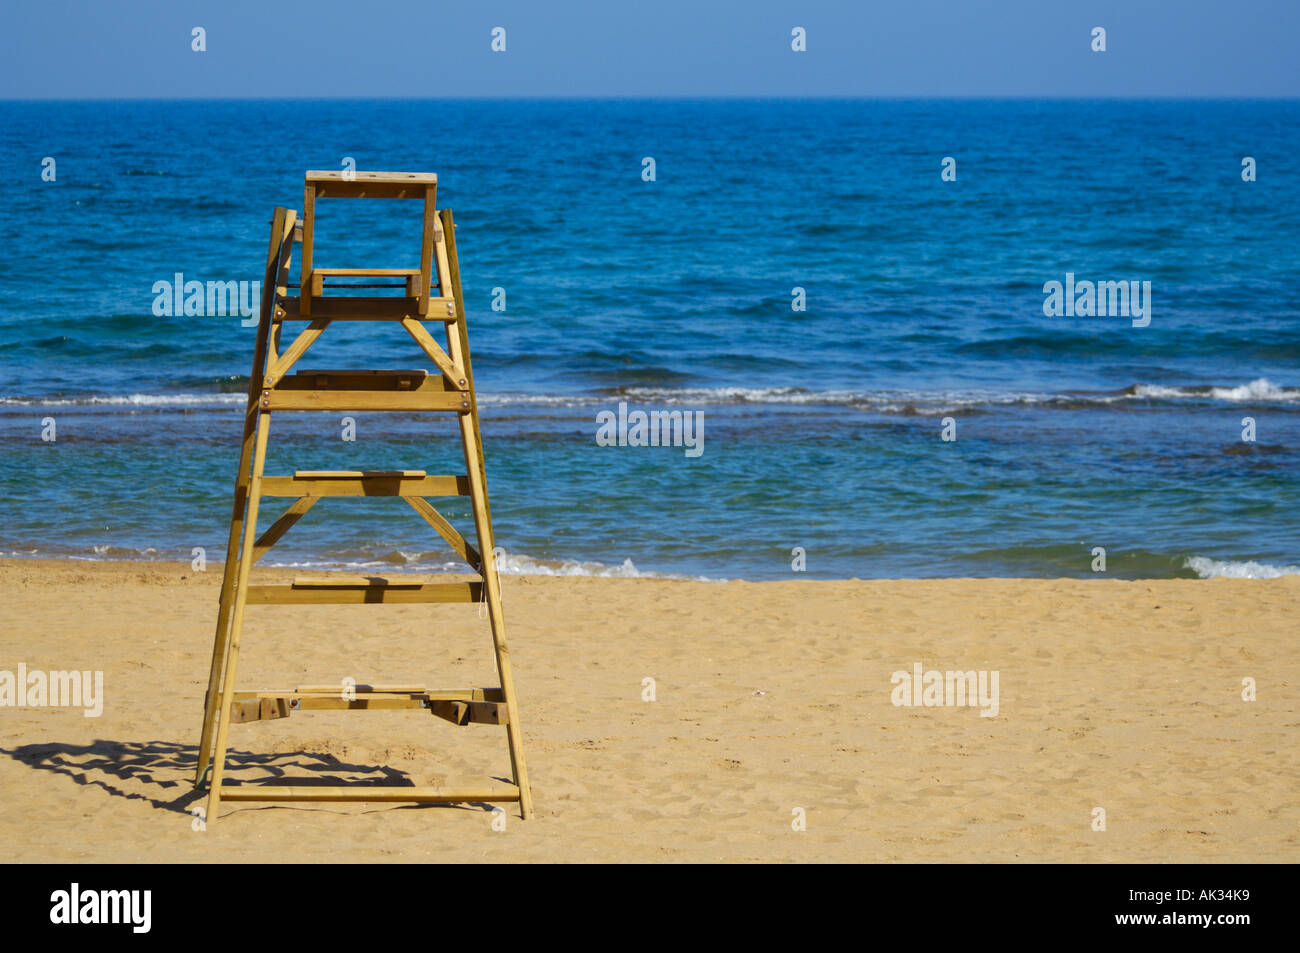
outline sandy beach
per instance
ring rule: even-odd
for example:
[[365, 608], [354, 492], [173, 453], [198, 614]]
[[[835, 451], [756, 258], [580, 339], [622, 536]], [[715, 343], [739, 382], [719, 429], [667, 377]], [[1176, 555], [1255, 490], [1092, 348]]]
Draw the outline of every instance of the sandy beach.
[[[1114, 581], [957, 580], [730, 583], [505, 576], [504, 595], [538, 818], [494, 830], [486, 807], [228, 803], [211, 829], [195, 831], [191, 782], [219, 583], [220, 566], [7, 560], [0, 562], [0, 670], [103, 670], [103, 711], [97, 718], [73, 708], [0, 708], [0, 781], [8, 807], [0, 821], [6, 861], [683, 861], [1066, 862], [1289, 861], [1300, 859], [1300, 764], [1294, 756], [1300, 697], [1294, 635], [1300, 580]], [[487, 625], [467, 606], [251, 608], [239, 688], [271, 688], [354, 679], [452, 687], [494, 684]], [[232, 727], [232, 781], [291, 776], [420, 783], [506, 775], [505, 732], [487, 725], [457, 727], [419, 712], [310, 713]], [[977, 707], [906, 707], [893, 704], [891, 677], [920, 663], [926, 668], [998, 672], [998, 714], [984, 718]], [[1242, 700], [1244, 678], [1257, 682], [1257, 701]], [[1106, 830], [1093, 830], [1098, 807], [1105, 809]]]

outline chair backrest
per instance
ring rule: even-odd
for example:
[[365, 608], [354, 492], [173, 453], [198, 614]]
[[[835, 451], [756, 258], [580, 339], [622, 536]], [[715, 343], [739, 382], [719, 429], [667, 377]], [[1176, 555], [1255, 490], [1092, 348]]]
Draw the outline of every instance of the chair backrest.
[[[435, 246], [442, 241], [442, 226], [436, 209], [437, 175], [433, 173], [377, 172], [338, 170], [310, 170], [305, 177], [301, 263], [301, 310], [304, 315], [311, 314], [311, 299], [323, 297], [328, 282], [332, 279], [387, 278], [387, 283], [354, 284], [350, 287], [405, 287], [406, 296], [412, 299], [418, 313], [427, 314], [435, 278], [434, 265]], [[420, 269], [368, 268], [317, 268], [314, 264], [315, 205], [318, 198], [367, 198], [424, 200]]]

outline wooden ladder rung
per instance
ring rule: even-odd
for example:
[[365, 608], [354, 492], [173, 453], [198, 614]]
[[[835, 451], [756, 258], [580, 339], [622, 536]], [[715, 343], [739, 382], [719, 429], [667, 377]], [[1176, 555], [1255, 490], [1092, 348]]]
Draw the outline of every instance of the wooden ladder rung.
[[267, 377], [263, 384], [259, 403], [261, 410], [356, 411], [445, 411], [464, 412], [471, 409], [468, 390], [450, 386], [443, 374], [434, 375], [423, 369], [370, 371], [350, 370], [301, 370], [281, 378]]
[[[387, 289], [404, 288], [404, 297], [413, 299], [423, 297], [427, 290], [423, 288], [423, 276], [420, 269], [387, 268], [330, 268], [314, 267], [311, 272], [308, 286], [313, 301], [324, 296], [327, 288], [333, 292], [332, 298], [343, 297], [341, 293], [363, 289], [383, 288]], [[386, 279], [391, 280], [359, 282], [359, 278]], [[341, 282], [334, 279], [346, 279]]]
[[482, 600], [482, 582], [423, 583], [395, 582], [379, 577], [356, 577], [349, 581], [304, 578], [296, 579], [292, 585], [260, 585], [247, 587], [247, 605], [355, 604], [472, 603]]
[[457, 317], [454, 297], [429, 297], [427, 312], [420, 312], [420, 298], [407, 296], [318, 296], [312, 295], [308, 314], [302, 314], [300, 297], [287, 296], [281, 300], [279, 320], [303, 320], [312, 321], [324, 318], [333, 321], [393, 321], [408, 317], [423, 321], [454, 321]]
[[[432, 700], [465, 701], [505, 701], [502, 688], [494, 687], [429, 690], [422, 686], [384, 686], [356, 685], [346, 689], [360, 697], [388, 695], [417, 695]], [[237, 699], [305, 699], [309, 696], [342, 696], [345, 689], [343, 685], [322, 685], [318, 686], [300, 686], [293, 689], [237, 691], [232, 696]]]
[[423, 694], [426, 690], [424, 686], [407, 685], [391, 686], [379, 686], [367, 684], [359, 684], [350, 686], [336, 685], [321, 685], [297, 686], [292, 692], [274, 693], [263, 693], [268, 694], [340, 694], [346, 691], [361, 693], [368, 693], [385, 694], [389, 693], [406, 694]]
[[329, 378], [374, 380], [382, 378], [395, 378], [406, 377], [422, 379], [430, 375], [426, 369], [416, 368], [366, 369], [345, 368], [341, 369], [327, 368], [306, 368], [295, 371], [294, 378], [317, 378], [323, 376]]
[[[380, 692], [350, 691], [345, 694], [340, 685], [327, 689], [302, 692], [236, 692], [232, 698], [231, 719], [236, 723], [286, 718], [295, 711], [386, 711], [427, 709], [434, 715], [456, 725], [483, 724], [502, 726], [509, 724], [509, 713], [500, 690], [466, 690], [462, 692], [386, 691]], [[483, 694], [492, 694], [493, 698], [482, 698]]]
[[470, 496], [470, 483], [467, 475], [428, 475], [423, 471], [297, 471], [291, 476], [263, 476], [259, 495], [277, 497], [351, 497], [374, 496], [439, 497]]
[[426, 471], [415, 469], [406, 469], [402, 470], [296, 470], [293, 475], [294, 479], [422, 479], [426, 476]]
[[372, 785], [364, 783], [355, 783], [345, 786], [289, 785], [255, 783], [251, 784], [223, 784], [219, 790], [222, 801], [382, 801], [436, 803], [512, 802], [520, 800], [519, 786], [503, 783], [465, 787]]
[[260, 405], [262, 410], [386, 412], [397, 411], [410, 413], [425, 412], [467, 412], [471, 409], [470, 398], [467, 392], [445, 390], [438, 386], [427, 385], [406, 390], [390, 389], [320, 389], [308, 386], [288, 387], [282, 385], [262, 390]]
[[419, 268], [350, 268], [314, 267], [312, 274], [327, 277], [401, 277], [418, 276], [422, 273]]

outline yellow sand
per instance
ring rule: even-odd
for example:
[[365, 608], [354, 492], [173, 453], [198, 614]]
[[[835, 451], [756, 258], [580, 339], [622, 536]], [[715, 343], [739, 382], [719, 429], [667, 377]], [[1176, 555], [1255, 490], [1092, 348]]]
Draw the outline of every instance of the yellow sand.
[[[1260, 581], [968, 580], [733, 583], [505, 577], [505, 600], [538, 818], [522, 823], [512, 809], [503, 832], [483, 807], [227, 804], [208, 831], [193, 831], [191, 784], [221, 568], [195, 574], [188, 565], [0, 561], [0, 670], [103, 670], [106, 701], [101, 718], [73, 709], [0, 708], [0, 837], [6, 861], [983, 861], [1300, 861], [1300, 669], [1296, 649], [1300, 578]], [[453, 688], [494, 684], [490, 636], [472, 606], [250, 608], [239, 688], [284, 688], [351, 678]], [[322, 775], [431, 783], [505, 775], [508, 766], [503, 728], [456, 727], [421, 712], [338, 712], [231, 726], [233, 778]], [[1000, 712], [988, 719], [970, 707], [895, 707], [890, 676], [920, 661], [926, 668], [999, 671]], [[1242, 679], [1256, 680], [1258, 700], [1242, 700]], [[791, 829], [796, 807], [806, 812], [806, 831]], [[656, 701], [643, 701], [645, 678], [655, 679]], [[1106, 810], [1106, 831], [1092, 830], [1097, 807]]]

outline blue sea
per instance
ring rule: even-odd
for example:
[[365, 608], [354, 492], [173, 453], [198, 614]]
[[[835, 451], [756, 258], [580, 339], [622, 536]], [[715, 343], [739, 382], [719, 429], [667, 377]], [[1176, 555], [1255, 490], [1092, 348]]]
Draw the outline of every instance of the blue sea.
[[[511, 572], [736, 579], [831, 578], [966, 576], [1093, 577], [1099, 546], [1115, 578], [1300, 574], [1300, 103], [1293, 101], [603, 101], [0, 102], [0, 449], [0, 554], [85, 559], [223, 559], [254, 333], [238, 316], [154, 314], [157, 282], [260, 280], [273, 206], [301, 207], [304, 169], [437, 171], [440, 205], [454, 208], [497, 537]], [[460, 449], [451, 420], [355, 413], [356, 440], [343, 441], [341, 414], [277, 415], [267, 473], [326, 467], [457, 471]], [[456, 566], [450, 551], [401, 500], [324, 500], [269, 555], [267, 564], [437, 570]], [[418, 257], [417, 203], [321, 203], [318, 264], [409, 266]], [[333, 327], [298, 367], [419, 367], [428, 364], [399, 328]], [[704, 449], [597, 445], [597, 414], [626, 408], [702, 413]], [[1071, 280], [1151, 282], [1145, 327], [1125, 315], [1045, 314], [1045, 284]], [[1255, 159], [1256, 181], [1242, 181], [1243, 157]], [[465, 500], [445, 510], [467, 527]]]

